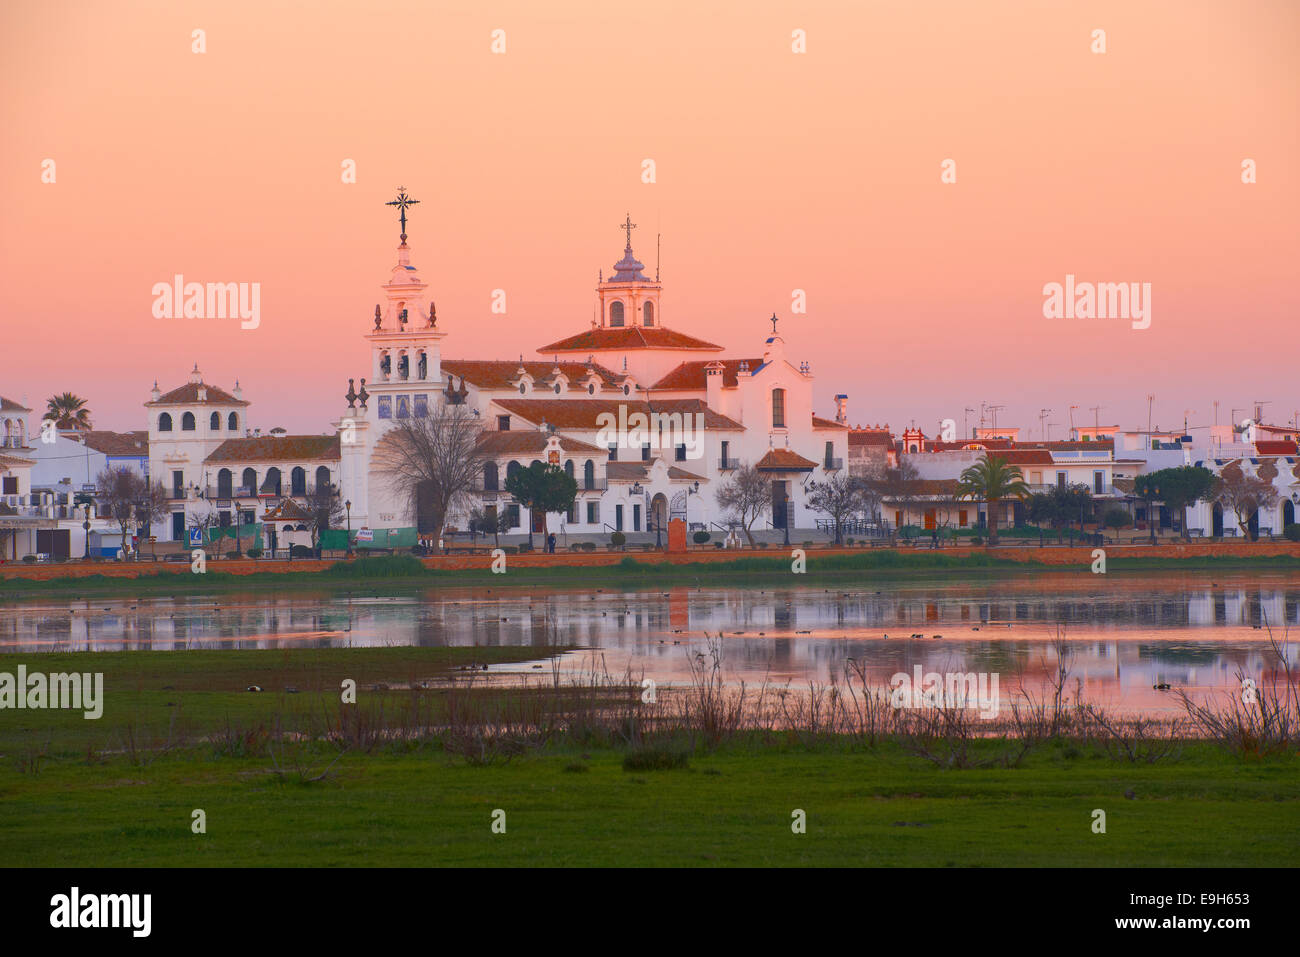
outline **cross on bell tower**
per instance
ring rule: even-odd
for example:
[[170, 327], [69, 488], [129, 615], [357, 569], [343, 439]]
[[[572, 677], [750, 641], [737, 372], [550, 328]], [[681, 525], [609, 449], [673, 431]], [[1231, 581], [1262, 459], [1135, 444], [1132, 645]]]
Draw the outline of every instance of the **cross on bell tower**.
[[630, 223], [630, 213], [628, 213], [625, 219], [625, 223], [620, 225], [625, 229], [627, 236], [626, 246], [630, 251], [631, 247], [630, 238], [632, 229], [637, 228], [637, 224]]
[[389, 201], [384, 205], [396, 206], [400, 209], [401, 240], [404, 244], [407, 238], [406, 231], [406, 211], [409, 206], [418, 204], [421, 201], [408, 197], [403, 186], [399, 186], [399, 190], [397, 198], [393, 201]]
[[773, 335], [777, 335], [777, 326], [778, 318], [774, 312], [770, 320], [774, 326], [772, 331]]

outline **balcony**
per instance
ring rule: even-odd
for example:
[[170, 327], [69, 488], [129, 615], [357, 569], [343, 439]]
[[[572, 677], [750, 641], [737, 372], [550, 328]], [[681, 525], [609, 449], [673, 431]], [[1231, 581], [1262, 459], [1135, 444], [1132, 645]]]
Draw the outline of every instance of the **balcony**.
[[588, 481], [584, 479], [579, 481], [579, 491], [603, 491], [607, 489], [608, 485], [607, 479], [603, 477], [596, 477]]
[[720, 471], [734, 470], [740, 467], [740, 463], [736, 458], [723, 457], [720, 458], [718, 467]]
[[823, 464], [826, 471], [839, 470], [843, 468], [843, 459], [839, 458], [825, 458]]

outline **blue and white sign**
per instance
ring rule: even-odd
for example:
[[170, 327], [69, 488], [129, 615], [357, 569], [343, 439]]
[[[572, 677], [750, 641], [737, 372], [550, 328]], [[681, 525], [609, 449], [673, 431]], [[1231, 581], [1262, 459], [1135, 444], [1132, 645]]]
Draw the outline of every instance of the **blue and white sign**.
[[189, 544], [192, 546], [201, 546], [203, 543], [202, 530], [197, 528], [189, 529]]

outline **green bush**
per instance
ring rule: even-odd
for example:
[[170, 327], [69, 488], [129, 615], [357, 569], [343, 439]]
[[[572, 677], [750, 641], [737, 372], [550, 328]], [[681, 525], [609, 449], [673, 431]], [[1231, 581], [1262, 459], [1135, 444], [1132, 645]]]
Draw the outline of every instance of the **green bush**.
[[23, 557], [22, 560], [25, 564], [31, 564], [37, 561], [36, 555], [32, 554], [28, 554]]
[[610, 537], [610, 544], [616, 547], [623, 547], [626, 543], [626, 535], [620, 531], [614, 531]]
[[587, 541], [580, 543], [579, 546], [584, 552], [594, 552], [596, 548], [596, 543]]
[[974, 546], [981, 546], [983, 543], [983, 539], [980, 535], [976, 535], [971, 538], [971, 544]]
[[427, 571], [419, 558], [406, 554], [364, 557], [351, 561], [342, 561], [332, 564], [327, 573], [349, 577], [356, 576], [370, 578], [396, 578], [426, 575]]
[[1300, 542], [1300, 524], [1292, 523], [1285, 526], [1283, 530], [1283, 535], [1287, 540], [1295, 542]]
[[641, 567], [641, 563], [637, 562], [633, 557], [627, 556], [620, 561], [618, 567], [619, 567], [625, 570], [637, 570]]
[[510, 555], [519, 553], [521, 547], [514, 545], [506, 545], [501, 547], [505, 554]]
[[689, 765], [689, 755], [685, 752], [672, 750], [662, 747], [644, 746], [629, 751], [624, 755], [623, 766], [624, 771], [649, 771], [683, 769]]
[[253, 559], [259, 559], [263, 553], [263, 549], [259, 547], [254, 547], [247, 550], [246, 554]]
[[707, 543], [710, 539], [710, 533], [700, 529], [693, 534], [693, 540], [695, 544], [702, 544]]

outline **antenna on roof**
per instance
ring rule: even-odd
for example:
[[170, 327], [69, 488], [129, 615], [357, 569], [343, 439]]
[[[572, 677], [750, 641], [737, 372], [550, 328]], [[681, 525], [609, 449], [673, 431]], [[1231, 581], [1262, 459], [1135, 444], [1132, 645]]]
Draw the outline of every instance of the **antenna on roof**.
[[655, 278], [656, 282], [660, 282], [660, 252], [661, 234], [657, 233], [656, 242], [656, 276]]

